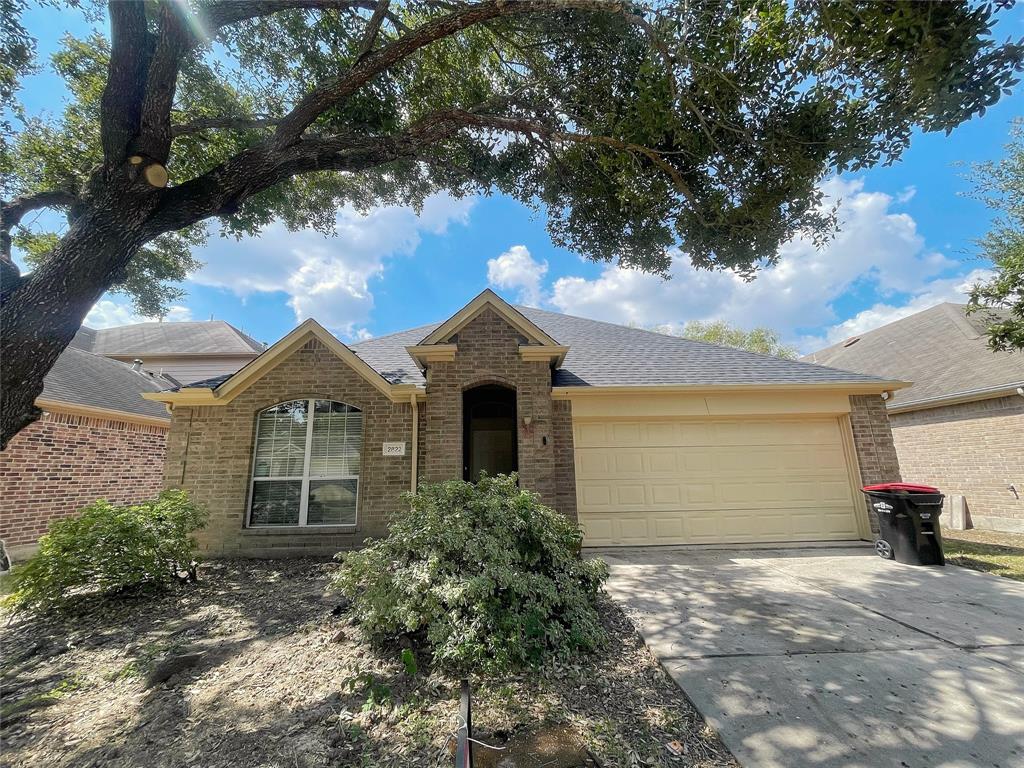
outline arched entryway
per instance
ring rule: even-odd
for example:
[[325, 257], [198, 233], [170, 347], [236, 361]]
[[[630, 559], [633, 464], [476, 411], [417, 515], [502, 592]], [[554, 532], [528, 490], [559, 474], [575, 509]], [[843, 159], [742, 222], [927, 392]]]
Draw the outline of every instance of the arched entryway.
[[476, 481], [483, 471], [489, 475], [506, 474], [518, 470], [516, 390], [499, 385], [489, 384], [467, 389], [463, 394], [463, 418], [464, 480]]

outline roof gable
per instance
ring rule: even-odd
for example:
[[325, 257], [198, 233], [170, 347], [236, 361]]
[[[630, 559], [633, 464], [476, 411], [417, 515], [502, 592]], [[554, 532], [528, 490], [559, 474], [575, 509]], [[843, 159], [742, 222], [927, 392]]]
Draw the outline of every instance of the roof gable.
[[307, 319], [251, 362], [232, 375], [196, 383], [176, 390], [144, 395], [145, 399], [160, 400], [170, 403], [195, 404], [227, 404], [238, 396], [276, 365], [313, 338], [317, 339], [328, 349], [383, 394], [392, 399], [407, 389], [414, 391], [415, 387], [400, 388], [389, 382], [377, 371], [322, 326], [314, 320]]
[[426, 335], [416, 346], [423, 346], [447, 343], [461, 329], [489, 307], [536, 345], [558, 347], [559, 343], [546, 332], [522, 313], [491, 290], [485, 289], [465, 306]]

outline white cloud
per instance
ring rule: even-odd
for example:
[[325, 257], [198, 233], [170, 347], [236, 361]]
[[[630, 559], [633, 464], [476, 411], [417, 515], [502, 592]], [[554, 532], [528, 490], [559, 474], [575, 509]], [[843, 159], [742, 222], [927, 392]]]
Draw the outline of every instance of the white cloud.
[[838, 319], [831, 304], [844, 293], [865, 284], [882, 298], [903, 294], [923, 296], [934, 279], [957, 264], [936, 251], [928, 250], [912, 216], [892, 210], [896, 200], [888, 194], [865, 191], [861, 180], [831, 179], [823, 187], [830, 200], [842, 199], [838, 214], [843, 225], [835, 238], [820, 250], [807, 240], [795, 240], [783, 246], [778, 264], [761, 271], [756, 279], [748, 283], [730, 272], [708, 272], [694, 269], [684, 254], [678, 254], [672, 264], [670, 280], [618, 267], [606, 267], [597, 278], [563, 277], [555, 282], [550, 300], [561, 311], [617, 322], [648, 326], [679, 326], [691, 319], [705, 320], [724, 319], [743, 327], [768, 326], [778, 330], [786, 340], [806, 346], [813, 340], [801, 336], [800, 329], [834, 325]]
[[514, 245], [499, 256], [488, 260], [488, 283], [497, 288], [517, 291], [519, 303], [537, 307], [542, 301], [542, 281], [548, 270], [548, 263], [535, 261], [525, 245]]
[[452, 222], [466, 223], [474, 202], [473, 198], [457, 199], [440, 193], [427, 199], [419, 216], [412, 208], [396, 206], [379, 207], [364, 215], [346, 206], [336, 216], [337, 234], [329, 238], [312, 231], [290, 232], [278, 222], [269, 226], [258, 237], [248, 238], [226, 247], [215, 241], [196, 254], [206, 265], [189, 278], [196, 283], [227, 289], [243, 298], [253, 293], [281, 291], [286, 293], [297, 322], [311, 317], [335, 332], [352, 339], [362, 338], [374, 304], [370, 281], [383, 273], [388, 257], [412, 254], [419, 245], [422, 233], [443, 234]]
[[[105, 328], [157, 320], [160, 318], [144, 316], [136, 313], [130, 304], [109, 299], [100, 299], [91, 309], [84, 321], [84, 325], [96, 329]], [[166, 322], [187, 321], [192, 319], [191, 311], [188, 307], [175, 305], [169, 308], [168, 313], [162, 318]]]

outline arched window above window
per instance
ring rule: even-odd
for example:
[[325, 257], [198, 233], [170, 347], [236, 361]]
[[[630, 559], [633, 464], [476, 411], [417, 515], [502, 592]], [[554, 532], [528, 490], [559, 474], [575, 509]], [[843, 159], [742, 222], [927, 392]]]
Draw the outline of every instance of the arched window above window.
[[262, 411], [258, 416], [254, 454], [249, 521], [250, 527], [291, 526], [355, 525], [357, 516], [358, 483], [362, 444], [362, 414], [359, 408], [337, 401], [309, 399], [285, 402]]

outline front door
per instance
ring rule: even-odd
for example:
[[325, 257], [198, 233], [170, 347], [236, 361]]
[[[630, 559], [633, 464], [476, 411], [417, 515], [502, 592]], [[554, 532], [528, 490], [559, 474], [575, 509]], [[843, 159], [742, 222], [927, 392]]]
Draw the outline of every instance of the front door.
[[496, 385], [485, 385], [465, 391], [463, 395], [464, 437], [464, 480], [474, 481], [478, 480], [482, 471], [490, 475], [507, 474], [517, 470], [517, 437], [516, 392], [512, 389]]

